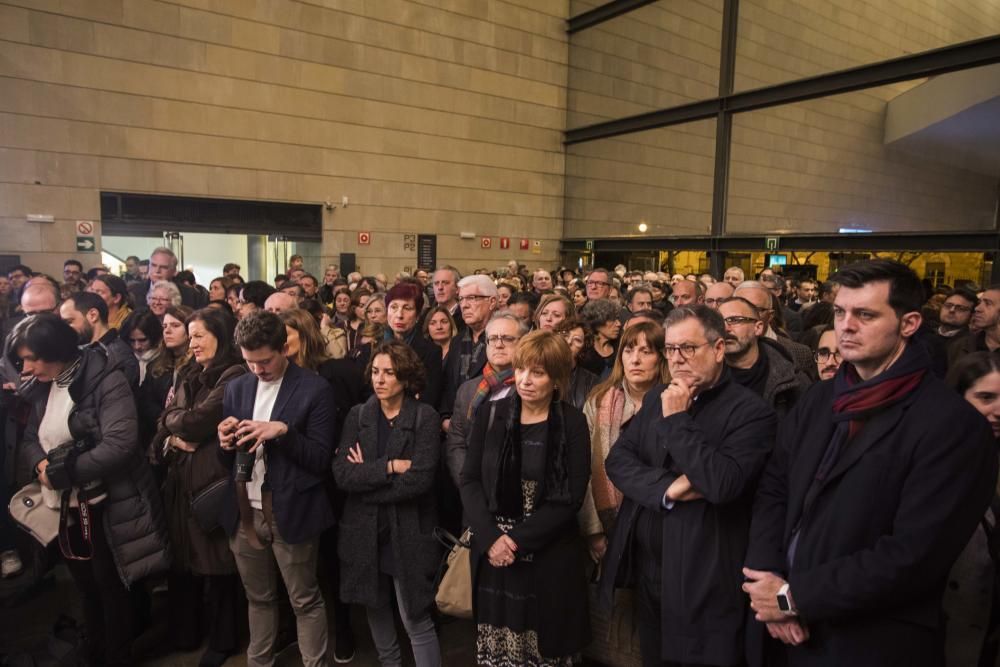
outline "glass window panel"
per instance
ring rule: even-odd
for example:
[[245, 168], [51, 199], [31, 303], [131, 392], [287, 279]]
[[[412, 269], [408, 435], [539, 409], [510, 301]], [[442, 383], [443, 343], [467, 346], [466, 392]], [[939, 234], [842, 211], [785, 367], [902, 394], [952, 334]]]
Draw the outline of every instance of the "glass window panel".
[[735, 86], [735, 90], [747, 90], [926, 51], [1000, 33], [1000, 3], [995, 0], [955, 0], [942, 2], [922, 0], [740, 0], [739, 9]]
[[1000, 165], [1000, 128], [995, 120], [1000, 114], [1000, 67], [990, 66], [783, 106], [734, 115], [733, 124], [726, 232], [734, 234], [970, 231], [991, 229], [994, 221]]
[[[712, 119], [567, 146], [566, 210], [564, 234], [565, 238], [590, 238], [695, 235], [705, 235], [710, 233], [716, 121]], [[642, 223], [646, 225], [645, 232], [639, 230]]]
[[722, 0], [671, 0], [653, 3], [592, 27], [570, 35], [568, 110], [567, 121], [570, 128], [659, 109], [717, 96], [718, 90], [722, 13]]

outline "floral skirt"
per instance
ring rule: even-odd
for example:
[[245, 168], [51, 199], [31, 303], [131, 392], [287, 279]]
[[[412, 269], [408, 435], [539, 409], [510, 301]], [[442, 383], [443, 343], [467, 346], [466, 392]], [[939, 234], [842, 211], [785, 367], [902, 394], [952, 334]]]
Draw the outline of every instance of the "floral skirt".
[[534, 564], [529, 561], [516, 560], [514, 564], [504, 568], [495, 568], [485, 561], [480, 570], [477, 585], [477, 664], [486, 667], [560, 667], [572, 665], [571, 656], [541, 656], [539, 652], [536, 615], [537, 603], [535, 594], [531, 586]]

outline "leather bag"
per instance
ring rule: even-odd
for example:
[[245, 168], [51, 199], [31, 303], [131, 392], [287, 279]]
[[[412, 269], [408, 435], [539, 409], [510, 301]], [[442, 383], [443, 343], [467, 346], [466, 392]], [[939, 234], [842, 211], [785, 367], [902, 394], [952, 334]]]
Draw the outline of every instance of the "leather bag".
[[436, 606], [441, 613], [464, 619], [472, 619], [472, 584], [470, 542], [472, 533], [467, 528], [459, 539], [444, 529], [436, 528], [434, 532], [437, 539], [450, 549], [444, 560], [435, 598]]

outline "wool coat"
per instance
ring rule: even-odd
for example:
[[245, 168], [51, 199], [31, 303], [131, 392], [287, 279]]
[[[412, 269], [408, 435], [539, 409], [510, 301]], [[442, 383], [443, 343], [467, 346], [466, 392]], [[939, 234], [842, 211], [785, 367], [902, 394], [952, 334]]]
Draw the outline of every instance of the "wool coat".
[[[688, 411], [663, 418], [660, 395], [666, 387], [661, 384], [648, 391], [640, 410], [611, 449], [605, 464], [609, 480], [625, 495], [608, 545], [600, 587], [601, 602], [610, 609], [614, 587], [635, 584], [637, 569], [645, 565], [636, 562], [636, 529], [640, 512], [653, 513], [662, 523], [660, 590], [652, 592], [660, 600], [662, 659], [668, 662], [725, 665], [739, 664], [742, 660], [746, 597], [740, 589], [754, 494], [758, 480], [773, 445], [777, 417], [757, 394], [733, 382], [727, 368], [713, 387], [700, 393]], [[704, 498], [663, 507], [663, 499], [669, 485], [683, 474]]]
[[196, 449], [193, 453], [171, 448], [165, 454], [167, 470], [164, 486], [164, 501], [167, 511], [175, 567], [199, 575], [236, 574], [235, 564], [225, 533], [219, 527], [207, 533], [202, 530], [191, 511], [191, 500], [213, 483], [229, 475], [218, 455], [217, 428], [223, 413], [223, 396], [228, 382], [247, 373], [247, 369], [239, 359], [216, 360], [207, 370], [195, 365], [181, 378], [170, 404], [161, 415], [157, 432], [151, 444], [155, 451], [160, 452], [168, 437], [174, 435], [194, 445]]
[[[118, 369], [105, 374], [107, 359], [100, 349], [83, 349], [80, 371], [68, 390], [75, 404], [69, 418], [70, 431], [75, 440], [90, 440], [92, 447], [78, 456], [72, 470], [73, 483], [78, 486], [101, 480], [108, 490], [103, 515], [104, 528], [120, 578], [127, 587], [150, 575], [165, 571], [170, 565], [166, 519], [154, 478], [139, 441], [135, 403], [127, 379]], [[46, 456], [38, 440], [38, 429], [44, 416], [50, 385], [37, 383], [28, 397], [33, 406], [33, 413], [25, 432], [22, 450], [28, 466], [32, 469]]]
[[[762, 477], [755, 503], [746, 565], [754, 569], [776, 572], [788, 580], [792, 598], [812, 636], [801, 646], [783, 650], [789, 667], [812, 667], [905, 665], [914, 667], [943, 665], [941, 600], [948, 572], [981, 520], [993, 496], [997, 477], [996, 444], [986, 420], [969, 404], [929, 372], [908, 397], [871, 417], [842, 453], [806, 512], [805, 498], [833, 432], [834, 380], [818, 383], [811, 388], [782, 423], [775, 450]], [[762, 664], [767, 638], [763, 625], [751, 619], [748, 624], [748, 660], [751, 665]], [[795, 527], [800, 527], [793, 565], [788, 565], [788, 547]]]
[[[566, 446], [565, 471], [569, 485], [569, 502], [547, 501], [544, 481], [533, 514], [506, 533], [518, 547], [518, 555], [532, 554], [533, 582], [538, 607], [535, 614], [539, 649], [543, 656], [571, 655], [583, 649], [590, 641], [589, 609], [584, 564], [585, 550], [580, 536], [576, 517], [586, 495], [590, 478], [590, 439], [586, 420], [581, 412], [564, 401], [550, 409], [546, 447], [546, 481], [553, 474], [550, 452], [556, 440], [562, 438]], [[509, 395], [477, 411], [468, 442], [468, 448], [461, 477], [461, 490], [463, 505], [473, 533], [470, 558], [474, 597], [480, 569], [491, 567], [487, 558], [489, 549], [503, 533], [498, 527], [491, 507], [497, 507], [496, 491], [499, 455], [505, 439], [514, 396]], [[496, 408], [490, 425], [491, 406]]]
[[[431, 407], [409, 396], [405, 397], [383, 456], [377, 455], [380, 402], [374, 395], [365, 403], [352, 408], [343, 427], [341, 441], [333, 462], [333, 473], [338, 487], [347, 494], [338, 533], [338, 554], [341, 563], [340, 592], [342, 601], [374, 607], [377, 602], [379, 571], [378, 506], [385, 506], [388, 515], [392, 555], [397, 568], [403, 603], [412, 618], [427, 612], [434, 603], [434, 580], [443, 552], [433, 534], [437, 519], [434, 485], [441, 455], [440, 418]], [[405, 473], [394, 475], [386, 474], [389, 459], [409, 459], [412, 465]], [[349, 449], [359, 443], [365, 462], [357, 464], [347, 461]]]

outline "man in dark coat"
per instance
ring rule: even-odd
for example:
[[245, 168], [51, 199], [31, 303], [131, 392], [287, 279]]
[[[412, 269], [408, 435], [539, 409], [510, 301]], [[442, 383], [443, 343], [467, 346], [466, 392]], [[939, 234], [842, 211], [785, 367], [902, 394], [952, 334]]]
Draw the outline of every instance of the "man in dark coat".
[[764, 328], [756, 307], [743, 297], [732, 297], [722, 301], [718, 308], [726, 323], [726, 363], [735, 382], [753, 391], [763, 398], [775, 411], [780, 420], [788, 413], [811, 383], [808, 377], [796, 368], [790, 356], [781, 345], [763, 336]]
[[446, 422], [452, 412], [457, 392], [462, 383], [481, 374], [486, 362], [486, 340], [485, 333], [486, 325], [498, 305], [498, 292], [496, 286], [486, 275], [472, 275], [459, 280], [459, 305], [466, 329], [458, 334], [452, 341], [444, 371], [444, 389], [439, 412]]
[[147, 302], [147, 294], [152, 284], [162, 280], [173, 281], [181, 293], [183, 305], [196, 309], [207, 305], [207, 296], [187, 285], [175, 280], [177, 274], [178, 258], [171, 249], [164, 247], [157, 247], [150, 255], [148, 279], [137, 282], [130, 283], [128, 288], [137, 309], [145, 309]]
[[977, 351], [993, 351], [1000, 348], [1000, 285], [989, 287], [984, 291], [974, 309], [969, 323], [970, 327], [969, 332], [952, 340], [947, 349], [949, 367], [965, 355]]
[[76, 292], [60, 305], [60, 316], [78, 333], [80, 346], [103, 347], [110, 366], [121, 370], [128, 381], [134, 395], [139, 391], [139, 368], [137, 359], [130, 348], [119, 336], [117, 330], [108, 328], [108, 309], [106, 304], [98, 295], [87, 292]]
[[249, 664], [272, 664], [278, 616], [276, 570], [280, 570], [295, 616], [303, 664], [312, 667], [326, 664], [327, 628], [325, 605], [316, 579], [320, 534], [335, 522], [324, 484], [334, 452], [335, 410], [332, 391], [326, 380], [289, 362], [286, 357], [286, 329], [276, 314], [257, 311], [240, 320], [234, 337], [251, 372], [228, 383], [225, 391], [219, 437], [228, 465], [233, 466], [237, 448], [252, 455], [241, 460], [244, 471], [252, 466], [252, 477], [238, 481], [232, 475], [221, 516], [248, 597], [250, 638], [247, 655]]
[[601, 601], [609, 606], [615, 585], [635, 585], [640, 645], [645, 665], [678, 664], [732, 665], [742, 664], [745, 605], [739, 594], [740, 571], [748, 535], [753, 494], [773, 441], [777, 418], [759, 396], [733, 382], [724, 362], [726, 325], [717, 311], [701, 305], [675, 308], [665, 320], [666, 351], [672, 378], [670, 385], [656, 387], [647, 394], [642, 407], [613, 448], [605, 463], [609, 479], [625, 496], [605, 557], [601, 585]]
[[[921, 324], [922, 287], [916, 275], [904, 265], [882, 259], [848, 266], [833, 277], [841, 286], [835, 300], [835, 329], [843, 362], [835, 379], [815, 385], [788, 416], [760, 486], [754, 509], [744, 586], [756, 616], [748, 628], [748, 662], [796, 666], [889, 665], [943, 665], [941, 597], [948, 572], [982, 518], [995, 491], [997, 462], [991, 429], [976, 411], [932, 374], [926, 348], [910, 340]], [[766, 632], [782, 643], [766, 642]]]

